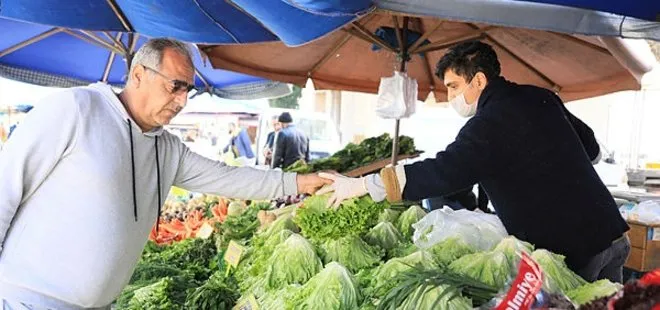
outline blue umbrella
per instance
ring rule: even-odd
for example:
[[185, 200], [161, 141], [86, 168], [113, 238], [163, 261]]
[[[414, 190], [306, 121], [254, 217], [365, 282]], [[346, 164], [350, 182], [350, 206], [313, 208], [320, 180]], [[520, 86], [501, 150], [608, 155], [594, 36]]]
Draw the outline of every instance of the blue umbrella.
[[229, 1], [209, 0], [77, 0], [1, 0], [0, 17], [8, 18], [67, 28], [101, 31], [122, 31], [139, 33], [151, 37], [173, 37], [183, 41], [195, 43], [246, 43], [281, 40], [288, 45], [299, 45], [318, 38], [357, 18], [371, 9], [372, 5], [371, 0], [233, 0]]
[[[517, 0], [417, 0], [413, 2], [406, 0], [374, 0], [376, 6], [380, 9], [420, 16], [426, 16], [477, 23], [483, 23], [508, 27], [533, 29], [574, 34], [621, 37], [625, 38], [646, 39], [660, 41], [660, 21], [654, 21], [660, 5], [660, 0], [613, 1], [609, 0], [529, 0], [525, 1]], [[624, 15], [619, 15], [607, 12], [617, 12]]]
[[[67, 87], [84, 85], [98, 81], [121, 87], [126, 79], [127, 66], [125, 58], [146, 42], [147, 38], [139, 35], [115, 32], [102, 32], [81, 31], [21, 22], [0, 18], [0, 28], [3, 32], [0, 42], [0, 76], [23, 82], [44, 86]], [[214, 70], [211, 65], [203, 62], [199, 54], [194, 52], [194, 59], [196, 70], [196, 85], [198, 89], [210, 92], [224, 98], [235, 99], [251, 99], [282, 96], [290, 93], [287, 85], [251, 76], [223, 70]]]
[[594, 10], [642, 19], [650, 21], [660, 21], [660, 1], [656, 0], [638, 0], [632, 1], [610, 0], [524, 0], [524, 1], [550, 4]]

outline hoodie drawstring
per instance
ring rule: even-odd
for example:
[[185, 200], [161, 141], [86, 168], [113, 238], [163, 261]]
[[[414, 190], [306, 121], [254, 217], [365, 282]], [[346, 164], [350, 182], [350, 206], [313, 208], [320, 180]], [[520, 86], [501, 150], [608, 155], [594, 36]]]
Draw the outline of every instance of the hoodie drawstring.
[[[128, 126], [130, 139], [131, 157], [132, 179], [133, 200], [133, 204], [134, 218], [136, 222], [138, 221], [137, 208], [136, 180], [135, 173], [134, 143], [133, 141], [132, 124], [130, 120], [131, 119], [127, 119]], [[157, 189], [158, 203], [157, 210], [156, 229], [157, 233], [159, 229], [159, 222], [162, 205], [161, 187], [160, 176], [159, 152], [158, 145], [158, 136], [156, 136], [155, 139], [156, 164], [157, 178]]]
[[138, 221], [137, 208], [136, 183], [135, 180], [136, 179], [135, 174], [135, 168], [134, 149], [133, 138], [132, 129], [132, 125], [130, 119], [127, 119], [129, 131], [130, 140], [131, 156], [132, 178], [133, 203], [134, 218], [136, 222]]
[[162, 205], [161, 192], [160, 171], [159, 159], [158, 138], [156, 135], [155, 140], [156, 161], [157, 175], [157, 182], [158, 204], [157, 210], [156, 229], [156, 233], [158, 233]]

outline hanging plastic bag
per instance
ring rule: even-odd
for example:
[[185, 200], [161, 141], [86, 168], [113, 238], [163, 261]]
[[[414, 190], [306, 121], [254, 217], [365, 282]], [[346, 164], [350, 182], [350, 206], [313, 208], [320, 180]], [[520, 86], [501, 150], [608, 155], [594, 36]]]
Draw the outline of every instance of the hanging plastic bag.
[[406, 73], [395, 71], [393, 77], [386, 77], [382, 78], [379, 87], [376, 112], [380, 117], [388, 119], [398, 119], [412, 115], [415, 111], [415, 107], [417, 94], [417, 84], [416, 80], [409, 78]]
[[459, 237], [467, 244], [475, 248], [485, 251], [489, 250], [507, 236], [508, 234], [500, 219], [497, 216], [480, 212], [469, 211], [464, 209], [456, 211], [446, 207], [431, 212], [412, 226], [415, 230], [413, 237], [413, 242], [420, 248], [425, 249], [429, 248], [435, 244], [451, 237]]

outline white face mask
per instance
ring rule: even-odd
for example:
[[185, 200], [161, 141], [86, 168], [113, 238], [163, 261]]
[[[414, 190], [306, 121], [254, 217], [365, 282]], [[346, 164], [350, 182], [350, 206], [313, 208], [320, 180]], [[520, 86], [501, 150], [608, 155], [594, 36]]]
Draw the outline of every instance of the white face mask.
[[[463, 92], [456, 96], [449, 102], [454, 110], [462, 117], [470, 117], [476, 114], [478, 98], [475, 102], [468, 104], [465, 98], [464, 94], [465, 90]], [[468, 87], [472, 87], [469, 84]]]

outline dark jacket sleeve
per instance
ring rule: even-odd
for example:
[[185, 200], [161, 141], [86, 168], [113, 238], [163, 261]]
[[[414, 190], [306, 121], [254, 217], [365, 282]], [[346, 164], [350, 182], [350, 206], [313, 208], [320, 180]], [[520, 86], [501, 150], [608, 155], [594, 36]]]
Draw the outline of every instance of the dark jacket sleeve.
[[286, 144], [285, 141], [287, 138], [283, 131], [282, 130], [276, 134], [275, 142], [276, 140], [275, 152], [273, 156], [273, 168], [281, 167], [284, 159], [285, 153]]
[[308, 163], [310, 162], [310, 142], [309, 138], [306, 138], [306, 147], [305, 158], [305, 162]]
[[599, 156], [600, 152], [600, 147], [595, 137], [595, 135], [592, 129], [582, 121], [571, 113], [565, 106], [559, 97], [553, 94], [555, 98], [561, 106], [564, 113], [567, 119], [572, 126], [575, 132], [578, 136], [590, 160], [593, 161]]
[[492, 121], [477, 115], [468, 121], [459, 133], [455, 141], [447, 147], [445, 151], [437, 153], [436, 157], [405, 166], [406, 183], [403, 193], [403, 199], [414, 201], [432, 197], [439, 197], [455, 193], [468, 187], [496, 172], [506, 166], [512, 156], [507, 156], [511, 143], [507, 139], [508, 134], [499, 129], [503, 126], [498, 126]]

